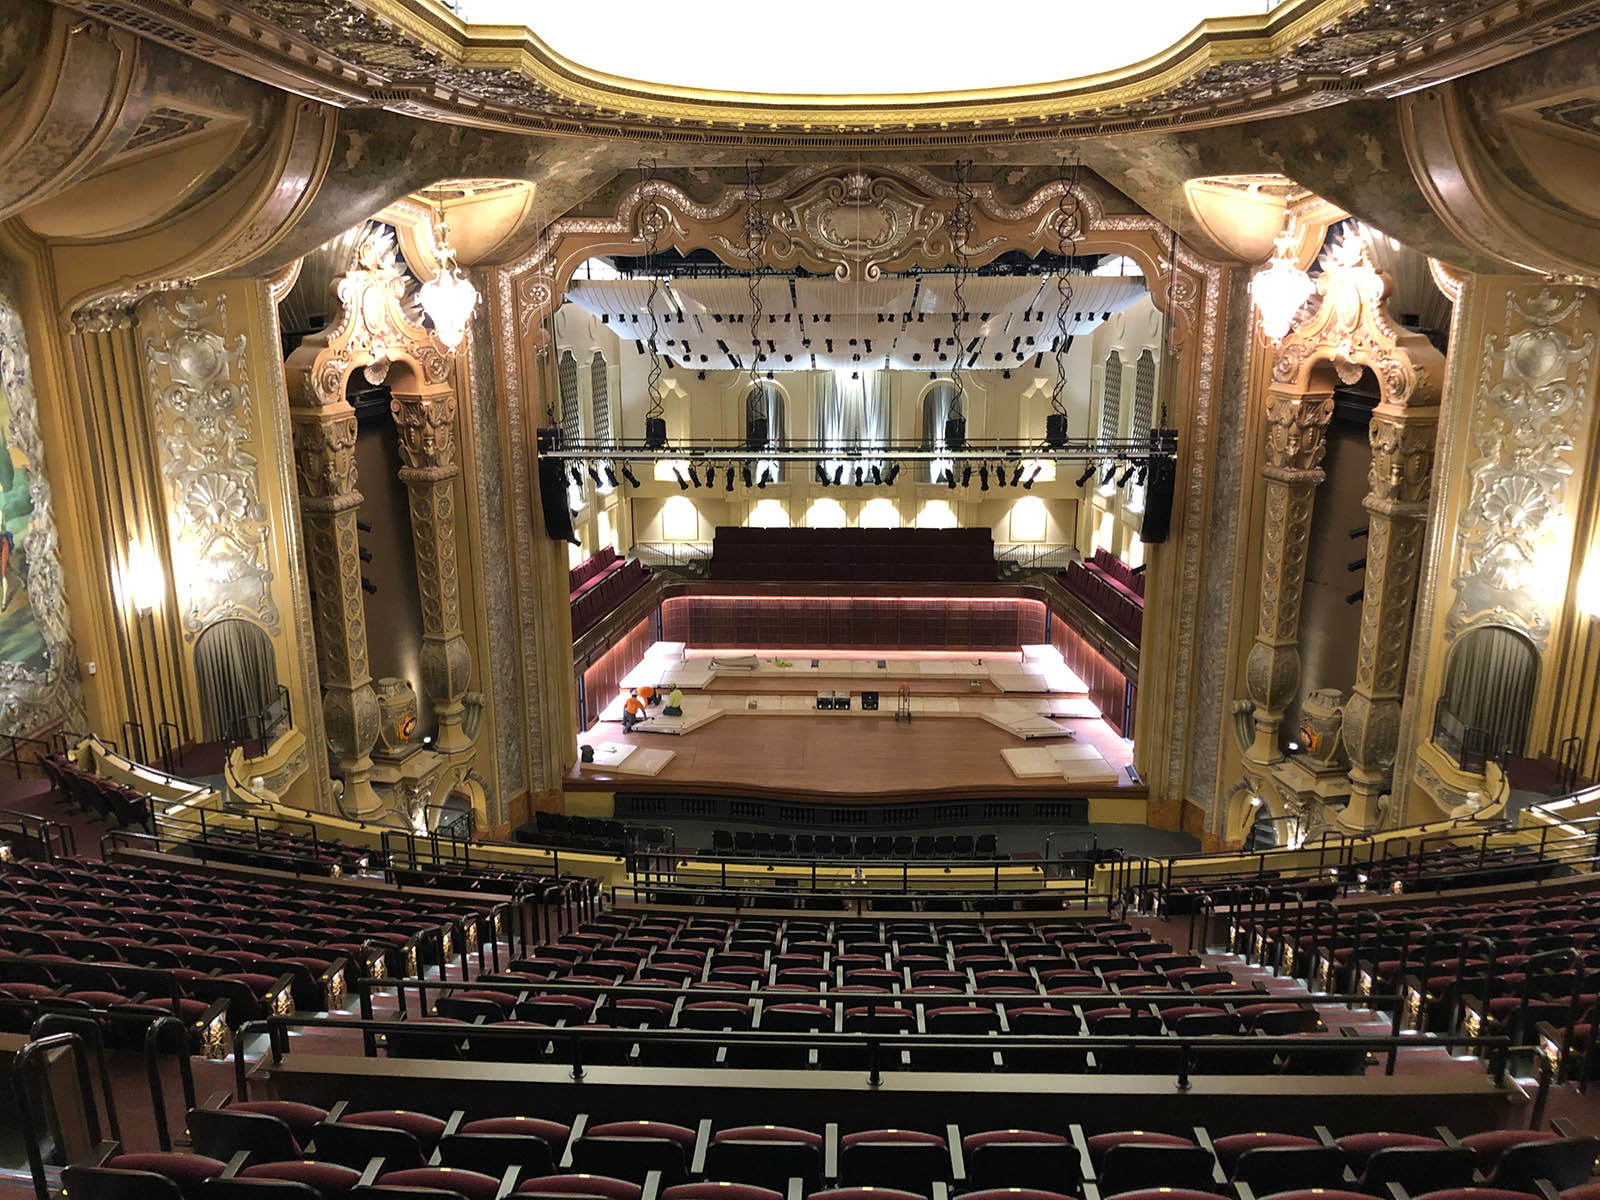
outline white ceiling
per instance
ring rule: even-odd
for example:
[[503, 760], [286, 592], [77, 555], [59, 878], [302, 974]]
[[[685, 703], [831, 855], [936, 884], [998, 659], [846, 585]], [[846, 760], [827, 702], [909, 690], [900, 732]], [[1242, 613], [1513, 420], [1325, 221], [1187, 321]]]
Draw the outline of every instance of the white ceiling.
[[558, 54], [595, 73], [682, 89], [796, 96], [879, 96], [1012, 88], [1066, 81], [1127, 66], [1165, 51], [1190, 33], [1203, 19], [1264, 14], [1279, 0], [1123, 0], [1102, 4], [1038, 0], [1014, 4], [1000, 13], [953, 0], [876, 0], [811, 0], [802, 6], [707, 0], [676, 8], [645, 0], [612, 0], [605, 4], [532, 4], [525, 0], [446, 0], [468, 23], [525, 26]]
[[[949, 274], [845, 284], [829, 279], [762, 279], [762, 371], [863, 368], [910, 370], [949, 369], [953, 354], [954, 279]], [[665, 280], [656, 293], [657, 350], [682, 368], [711, 370], [748, 369], [752, 345], [748, 281], [740, 277]], [[962, 332], [970, 369], [1012, 369], [1052, 350], [1057, 336], [1057, 277], [984, 276], [967, 279], [962, 288], [969, 315]], [[606, 322], [624, 341], [646, 342], [650, 334], [648, 279], [576, 280], [568, 287], [567, 300]], [[1143, 277], [1073, 276], [1066, 332], [1078, 337], [1147, 294]]]

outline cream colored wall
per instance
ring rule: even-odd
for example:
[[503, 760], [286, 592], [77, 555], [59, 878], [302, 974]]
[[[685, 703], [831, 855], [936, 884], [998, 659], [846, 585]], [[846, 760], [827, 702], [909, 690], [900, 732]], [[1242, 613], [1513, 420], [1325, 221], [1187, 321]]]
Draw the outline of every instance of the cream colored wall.
[[[1156, 367], [1152, 423], [1160, 425], [1163, 316], [1147, 297], [1097, 327], [1091, 336], [1089, 350], [1090, 365], [1089, 402], [1090, 430], [1099, 436], [1105, 399], [1104, 386], [1107, 359], [1114, 351], [1121, 357], [1122, 373], [1118, 409], [1117, 437], [1132, 436], [1137, 361], [1143, 352], [1150, 351]], [[1142, 520], [1141, 492], [1132, 480], [1127, 487], [1101, 489], [1098, 474], [1082, 489], [1087, 500], [1079, 509], [1078, 543], [1087, 558], [1094, 549], [1105, 548], [1136, 567], [1143, 562], [1143, 548], [1138, 538]]]

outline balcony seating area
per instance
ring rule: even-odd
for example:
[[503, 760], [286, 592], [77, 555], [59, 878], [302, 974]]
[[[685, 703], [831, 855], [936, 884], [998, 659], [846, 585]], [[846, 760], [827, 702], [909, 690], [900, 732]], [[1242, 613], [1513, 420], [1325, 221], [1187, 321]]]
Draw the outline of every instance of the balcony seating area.
[[1144, 576], [1103, 548], [1095, 551], [1089, 561], [1070, 563], [1061, 578], [1065, 588], [1136, 646], [1140, 643], [1144, 600]]
[[573, 639], [580, 637], [621, 604], [648, 580], [650, 574], [637, 560], [620, 558], [611, 546], [605, 546], [591, 557], [569, 571], [569, 597]]
[[531, 828], [525, 825], [516, 830], [514, 836], [517, 841], [530, 844], [612, 852], [622, 852], [627, 849], [628, 831], [623, 822], [541, 811], [535, 813]]
[[80, 768], [64, 754], [40, 755], [39, 762], [58, 799], [71, 804], [94, 819], [103, 820], [116, 827], [148, 829], [152, 818], [149, 798], [137, 791], [116, 781]]
[[[583, 1061], [648, 1066], [847, 1067], [866, 1063], [868, 1036], [881, 1042], [881, 1069], [958, 1069], [1017, 1072], [1171, 1073], [1184, 1038], [1305, 1038], [1305, 1045], [1189, 1047], [1199, 1073], [1360, 1073], [1368, 1058], [1361, 1046], [1340, 1046], [1303, 990], [1266, 991], [1121, 921], [1076, 922], [738, 919], [614, 911], [472, 983], [418, 989], [434, 999], [417, 1016], [397, 1021], [384, 1036], [388, 1056], [522, 1062], [571, 1061], [571, 1034], [584, 1034]], [[998, 1048], [918, 1044], [913, 1035], [1045, 1038]], [[732, 1034], [732, 1038], [635, 1038], [641, 1030]], [[795, 1034], [862, 1035], [816, 1048]], [[1121, 1046], [1083, 1041], [1112, 1037], [1155, 1039]], [[764, 1042], [761, 1033], [791, 1036]], [[496, 1033], [474, 1037], [486, 1025]]]
[[510, 1196], [605, 1200], [945, 1200], [954, 1194], [972, 1200], [1257, 1200], [1413, 1200], [1588, 1200], [1598, 1143], [1561, 1120], [1548, 1130], [1486, 1130], [1461, 1136], [1447, 1127], [1419, 1125], [1416, 1129], [1248, 1129], [1227, 1133], [1228, 1124], [1109, 1131], [1078, 1123], [1027, 1129], [989, 1129], [981, 1119], [909, 1129], [830, 1121], [818, 1127], [793, 1126], [775, 1101], [740, 1125], [648, 1106], [613, 1113], [381, 1110], [357, 1111], [344, 1099], [327, 1107], [282, 1100], [236, 1102], [223, 1095], [189, 1110], [193, 1153], [124, 1154], [114, 1142], [65, 1169], [63, 1178], [73, 1200], [318, 1200], [345, 1195], [376, 1200], [495, 1200]]
[[721, 855], [897, 860], [994, 859], [997, 854], [997, 836], [993, 834], [971, 835], [861, 835], [795, 834], [742, 831], [736, 832], [718, 829], [712, 835], [712, 852]]
[[881, 582], [965, 582], [994, 583], [997, 576], [992, 533], [988, 529], [966, 528], [936, 529], [831, 529], [720, 527], [716, 528], [709, 574], [712, 581]]
[[[182, 839], [179, 844], [188, 853], [204, 861], [330, 877], [353, 875], [367, 869], [382, 856], [366, 848], [284, 829], [262, 827], [258, 824], [249, 829], [213, 826], [202, 829], [196, 826], [192, 835]], [[164, 821], [163, 828], [169, 831], [173, 823]]]
[[224, 876], [197, 865], [181, 870], [139, 864], [70, 859], [6, 864], [0, 872], [0, 1028], [24, 1032], [40, 1011], [107, 1012], [112, 1023], [140, 1027], [157, 1016], [176, 1016], [198, 1046], [220, 1013], [231, 1029], [269, 1014], [339, 1008], [351, 982], [368, 975], [413, 975], [432, 966], [465, 979], [470, 951], [486, 966], [485, 952], [495, 940], [491, 904], [453, 896], [438, 902], [389, 889], [371, 890]]

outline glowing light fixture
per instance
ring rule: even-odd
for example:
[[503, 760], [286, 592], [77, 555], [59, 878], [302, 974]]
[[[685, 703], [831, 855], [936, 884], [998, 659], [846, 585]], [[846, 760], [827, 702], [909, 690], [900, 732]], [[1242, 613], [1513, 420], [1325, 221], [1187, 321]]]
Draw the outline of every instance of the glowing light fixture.
[[1263, 335], [1276, 344], [1290, 331], [1296, 313], [1315, 290], [1315, 285], [1309, 274], [1298, 266], [1294, 257], [1294, 237], [1287, 229], [1276, 238], [1274, 255], [1268, 263], [1256, 272], [1252, 281], [1252, 298], [1259, 313]]
[[165, 591], [165, 583], [161, 566], [156, 556], [149, 546], [139, 542], [131, 542], [128, 549], [127, 563], [128, 599], [134, 609], [141, 614], [150, 612], [158, 606]]
[[464, 341], [466, 329], [479, 300], [479, 293], [456, 263], [455, 252], [449, 241], [447, 224], [441, 219], [435, 225], [435, 242], [439, 260], [439, 273], [420, 287], [418, 297], [424, 311], [428, 316], [441, 343], [453, 350], [459, 349]]

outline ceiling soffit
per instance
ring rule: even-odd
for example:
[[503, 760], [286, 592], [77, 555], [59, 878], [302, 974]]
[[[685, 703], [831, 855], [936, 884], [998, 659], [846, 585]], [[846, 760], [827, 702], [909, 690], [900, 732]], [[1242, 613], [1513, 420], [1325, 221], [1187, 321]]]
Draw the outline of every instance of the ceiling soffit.
[[591, 74], [552, 53], [523, 29], [469, 27], [433, 0], [124, 0], [67, 0], [70, 6], [233, 70], [331, 104], [381, 106], [418, 117], [529, 132], [794, 148], [980, 144], [1223, 123], [1322, 107], [1356, 95], [1394, 96], [1507, 60], [1600, 26], [1600, 6], [1585, 0], [1295, 0], [1267, 15], [1212, 22], [1166, 53], [1123, 70], [1044, 88], [898, 98], [790, 99], [648, 88]]

